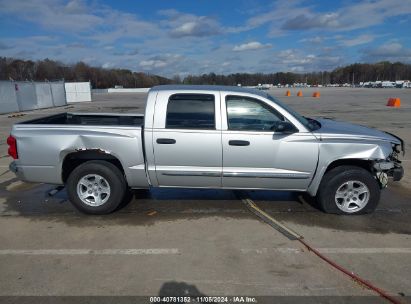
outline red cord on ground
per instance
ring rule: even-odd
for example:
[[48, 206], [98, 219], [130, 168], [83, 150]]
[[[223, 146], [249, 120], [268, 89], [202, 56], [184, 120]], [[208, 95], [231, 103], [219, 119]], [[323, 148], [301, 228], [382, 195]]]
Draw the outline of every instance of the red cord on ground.
[[349, 276], [353, 279], [362, 284], [371, 290], [375, 291], [377, 293], [382, 297], [394, 304], [401, 304], [401, 302], [396, 299], [383, 290], [375, 286], [369, 282], [363, 279], [354, 273], [351, 272], [339, 265], [322, 254], [319, 251], [312, 247], [308, 244], [302, 239], [298, 239], [307, 249], [315, 254], [320, 258], [338, 270]]

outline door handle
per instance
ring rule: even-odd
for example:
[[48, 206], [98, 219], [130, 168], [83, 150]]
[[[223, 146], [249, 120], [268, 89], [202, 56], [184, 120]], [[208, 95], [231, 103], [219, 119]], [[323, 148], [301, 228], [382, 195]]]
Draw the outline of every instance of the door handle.
[[234, 146], [246, 146], [250, 145], [250, 142], [249, 141], [241, 140], [229, 140], [229, 145]]
[[159, 144], [175, 144], [176, 142], [176, 140], [175, 139], [163, 138], [159, 138], [155, 141]]

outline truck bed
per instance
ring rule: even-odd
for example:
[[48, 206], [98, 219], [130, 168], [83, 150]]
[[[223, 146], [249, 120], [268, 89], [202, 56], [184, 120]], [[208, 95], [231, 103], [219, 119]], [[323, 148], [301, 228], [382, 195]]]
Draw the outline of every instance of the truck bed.
[[68, 156], [86, 151], [90, 154], [84, 154], [80, 157], [87, 157], [96, 151], [99, 157], [115, 159], [120, 162], [130, 187], [148, 187], [148, 182], [145, 171], [143, 143], [143, 114], [125, 114], [109, 113], [105, 114], [95, 113], [61, 113], [18, 123], [13, 126], [12, 133], [18, 143], [18, 158], [15, 165], [16, 171], [22, 180], [41, 182], [52, 184], [63, 184], [63, 164]]
[[144, 114], [111, 114], [78, 113], [62, 113], [58, 114], [22, 122], [19, 124], [30, 124], [53, 125], [83, 125], [106, 126], [135, 126], [139, 127], [143, 126], [144, 122]]

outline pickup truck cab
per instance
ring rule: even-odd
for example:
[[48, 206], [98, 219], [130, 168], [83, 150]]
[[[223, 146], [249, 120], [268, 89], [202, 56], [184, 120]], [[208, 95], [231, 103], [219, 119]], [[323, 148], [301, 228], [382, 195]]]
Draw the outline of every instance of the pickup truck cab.
[[64, 113], [15, 124], [8, 140], [10, 154], [14, 159], [9, 168], [21, 179], [30, 182], [40, 182], [66, 186], [70, 201], [81, 211], [93, 214], [102, 214], [114, 211], [120, 204], [130, 189], [158, 187], [245, 189], [259, 189], [301, 191], [317, 197], [320, 206], [325, 212], [343, 214], [371, 213], [376, 207], [379, 200], [380, 190], [386, 186], [388, 177], [399, 181], [404, 174], [398, 156], [404, 145], [401, 139], [393, 135], [373, 129], [327, 119], [316, 120], [304, 117], [265, 92], [237, 87], [215, 86], [187, 86], [167, 85], [154, 87], [149, 91], [144, 115], [134, 114], [96, 114]]

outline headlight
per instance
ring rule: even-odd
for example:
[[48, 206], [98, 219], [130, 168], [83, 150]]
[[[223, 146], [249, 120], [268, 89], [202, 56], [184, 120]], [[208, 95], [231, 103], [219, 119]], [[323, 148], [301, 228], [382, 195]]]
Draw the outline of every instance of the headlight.
[[401, 151], [401, 145], [399, 144], [395, 144], [393, 148], [393, 149], [396, 153], [400, 153]]

